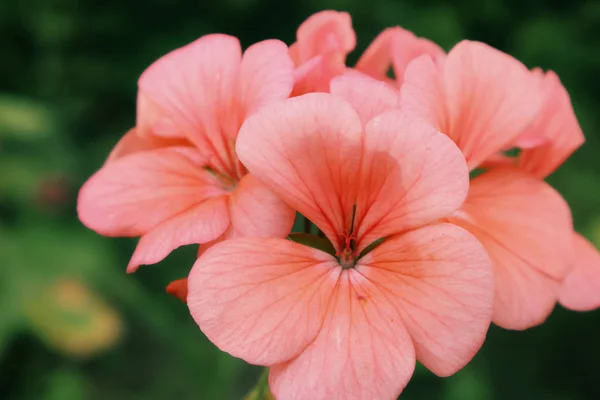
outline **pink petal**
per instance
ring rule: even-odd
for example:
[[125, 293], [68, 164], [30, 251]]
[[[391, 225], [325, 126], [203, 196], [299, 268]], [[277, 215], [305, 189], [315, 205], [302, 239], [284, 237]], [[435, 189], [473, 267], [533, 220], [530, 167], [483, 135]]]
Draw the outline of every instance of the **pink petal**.
[[460, 151], [450, 139], [413, 115], [397, 111], [390, 111], [375, 118], [367, 124], [364, 141], [365, 150], [360, 180], [362, 184], [358, 199], [357, 219], [359, 223], [357, 247], [360, 251], [377, 239], [423, 225], [450, 214], [460, 207], [467, 195], [469, 184], [466, 162]]
[[180, 131], [173, 121], [165, 111], [144, 94], [141, 88], [138, 93], [137, 100], [136, 125], [139, 136], [143, 137], [184, 138], [184, 132]]
[[394, 39], [402, 28], [398, 27], [384, 29], [373, 41], [362, 54], [355, 67], [357, 70], [378, 80], [385, 81], [392, 81], [388, 78], [387, 73], [392, 64], [392, 52]]
[[572, 106], [568, 92], [561, 83], [559, 78], [553, 71], [548, 71], [543, 78], [541, 85], [543, 97], [543, 106], [531, 126], [519, 138], [537, 136], [542, 142], [528, 148], [517, 142], [518, 147], [524, 148], [518, 159], [519, 165], [527, 171], [540, 178], [545, 178], [559, 166], [578, 148], [584, 143], [585, 139]]
[[292, 94], [293, 97], [308, 93], [317, 92], [329, 92], [330, 82], [334, 77], [342, 74], [346, 71], [345, 58], [344, 54], [337, 52], [332, 52], [316, 56], [300, 66], [297, 70], [295, 77], [295, 85]]
[[397, 26], [392, 28], [387, 28], [372, 42], [356, 64], [356, 69], [369, 75], [377, 79], [386, 81], [388, 69], [393, 66], [396, 84], [399, 88], [402, 85], [404, 73], [410, 62], [426, 53], [435, 60], [442, 59], [445, 55], [444, 51], [434, 43], [426, 39], [416, 37], [413, 33]]
[[122, 137], [112, 150], [106, 161], [107, 163], [113, 161], [126, 155], [140, 151], [150, 150], [160, 147], [155, 145], [153, 141], [141, 136], [137, 134], [136, 128], [132, 128]]
[[329, 83], [332, 78], [343, 73], [346, 68], [345, 63], [346, 55], [353, 50], [356, 44], [356, 37], [352, 27], [351, 18], [348, 13], [329, 10], [314, 14], [301, 24], [297, 32], [297, 41], [290, 48], [290, 55], [301, 72], [296, 75], [296, 82], [292, 95], [296, 96], [312, 92], [327, 92], [329, 88]]
[[283, 239], [269, 238], [242, 238], [219, 243], [210, 248], [198, 259], [188, 278], [188, 306], [195, 321], [210, 340], [222, 350], [253, 364], [268, 365], [289, 360], [303, 350], [316, 336], [320, 328], [331, 297], [333, 289], [341, 270], [332, 256], [314, 249]]
[[132, 128], [122, 137], [112, 150], [105, 163], [111, 162], [126, 155], [142, 151], [152, 150], [164, 147], [173, 146], [190, 146], [189, 142], [181, 139], [166, 139], [156, 136], [149, 135], [145, 136], [140, 135], [138, 128]]
[[477, 237], [487, 250], [494, 265], [495, 283], [495, 307], [493, 320], [497, 325], [509, 329], [525, 329], [542, 323], [551, 312], [557, 300], [559, 285], [569, 271], [572, 254], [572, 225], [569, 207], [559, 194], [544, 182], [514, 169], [498, 169], [483, 174], [472, 180], [469, 196], [462, 208], [450, 221], [467, 229]]
[[367, 76], [355, 73], [351, 73], [334, 78], [331, 82], [330, 87], [331, 93], [348, 101], [358, 113], [363, 123], [364, 124], [377, 115], [389, 110], [399, 108], [399, 93], [386, 84], [373, 79]]
[[448, 115], [449, 119], [446, 133], [454, 140], [464, 153], [470, 167], [475, 168], [491, 155], [502, 149], [516, 138], [534, 119], [541, 105], [540, 94], [536, 83], [525, 66], [514, 58], [482, 43], [467, 41], [462, 41], [449, 52], [444, 68], [444, 80], [447, 98]]
[[600, 254], [594, 245], [581, 235], [574, 233], [573, 238], [575, 259], [574, 267], [562, 284], [560, 290], [559, 300], [562, 305], [567, 308], [576, 311], [589, 311], [600, 307]]
[[289, 400], [312, 399], [342, 400], [349, 399], [363, 400], [380, 399], [395, 399], [407, 384], [414, 370], [415, 364], [414, 348], [394, 301], [389, 299], [378, 287], [355, 270], [343, 271], [335, 288], [330, 288], [333, 292], [333, 297], [325, 320], [316, 339], [296, 358], [287, 363], [277, 365], [270, 367], [269, 384], [275, 398]]
[[357, 271], [378, 288], [377, 297], [369, 300], [376, 308], [381, 297], [388, 299], [399, 312], [416, 348], [417, 359], [438, 376], [448, 376], [458, 371], [470, 361], [482, 345], [491, 322], [493, 299], [493, 277], [491, 263], [484, 248], [471, 234], [451, 224], [435, 224], [389, 238], [358, 262]]
[[316, 13], [311, 16], [300, 25], [297, 31], [297, 40], [294, 45], [295, 49], [293, 55], [297, 57], [294, 61], [298, 65], [316, 56], [332, 52], [339, 52], [345, 55], [354, 49], [356, 42], [356, 36], [352, 28], [351, 16], [345, 12], [339, 12], [331, 10], [327, 10]]
[[182, 147], [172, 147], [163, 149], [135, 153], [106, 164], [85, 183], [80, 191], [78, 199], [78, 218], [89, 228], [103, 235], [112, 236], [138, 236], [146, 233], [161, 223], [185, 211], [209, 197], [224, 193], [224, 187], [211, 175], [203, 169], [202, 158], [195, 149]]
[[288, 235], [292, 228], [296, 214], [295, 210], [286, 205], [282, 200], [249, 173], [239, 183], [229, 198], [229, 207], [231, 218], [231, 226], [227, 236], [228, 238], [249, 236], [254, 237], [284, 237]]
[[[273, 101], [286, 99], [290, 94], [294, 84], [294, 65], [288, 53], [288, 47], [282, 42], [278, 40], [265, 40], [249, 47], [244, 53], [240, 67], [239, 88], [240, 92], [238, 102], [247, 111], [242, 117], [248, 116], [261, 107]], [[235, 130], [236, 135], [241, 122]]]
[[138, 83], [140, 90], [162, 114], [169, 116], [171, 129], [166, 129], [167, 133], [185, 137], [195, 144], [207, 157], [214, 170], [235, 177], [235, 165], [232, 165], [231, 119], [232, 111], [237, 111], [233, 102], [241, 59], [241, 50], [239, 41], [235, 37], [219, 34], [205, 35], [197, 40], [164, 56], [152, 64], [141, 76]]
[[448, 119], [449, 121], [446, 100], [446, 95], [442, 75], [434, 63], [433, 59], [429, 55], [424, 55], [417, 58], [408, 65], [404, 75], [404, 82], [400, 91], [400, 101], [401, 109], [409, 113], [413, 113], [423, 118], [440, 132], [447, 133]]
[[240, 159], [252, 174], [277, 194], [291, 207], [304, 215], [319, 227], [335, 245], [340, 246], [338, 234], [349, 226], [357, 191], [356, 180], [359, 172], [362, 149], [362, 127], [359, 117], [349, 104], [341, 99], [328, 94], [314, 93], [266, 106], [249, 118], [241, 128], [237, 143], [237, 152]]
[[148, 265], [160, 262], [175, 249], [181, 246], [192, 244], [206, 243], [216, 239], [226, 230], [230, 223], [229, 212], [227, 206], [227, 198], [224, 194], [206, 200], [186, 211], [160, 224], [141, 237], [127, 268], [127, 272], [131, 273], [136, 271], [140, 265]]

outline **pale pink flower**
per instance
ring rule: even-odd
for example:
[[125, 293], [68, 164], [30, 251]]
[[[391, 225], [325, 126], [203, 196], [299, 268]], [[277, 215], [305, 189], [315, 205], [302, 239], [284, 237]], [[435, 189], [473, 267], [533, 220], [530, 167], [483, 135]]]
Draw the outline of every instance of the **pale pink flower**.
[[104, 166], [85, 183], [80, 192], [78, 203], [79, 218], [90, 229], [107, 236], [142, 236], [128, 267], [128, 271], [135, 271], [139, 265], [157, 263], [174, 249], [185, 244], [205, 243], [224, 237], [252, 235], [261, 236], [286, 236], [292, 226], [294, 213], [269, 190], [248, 173], [235, 154], [235, 140], [243, 120], [267, 103], [288, 98], [293, 86], [293, 65], [286, 45], [279, 41], [269, 40], [253, 45], [242, 55], [239, 41], [231, 36], [217, 34], [205, 36], [160, 58], [143, 73], [139, 81], [138, 110], [136, 127], [127, 133], [115, 148]]
[[[223, 350], [252, 364], [270, 366], [269, 385], [276, 398], [289, 400], [396, 399], [413, 374], [416, 359], [436, 374], [447, 377], [463, 367], [479, 351], [491, 319], [493, 288], [491, 267], [486, 253], [477, 240], [456, 225], [435, 222], [460, 207], [468, 191], [468, 169], [459, 149], [446, 137], [421, 120], [397, 110], [384, 111], [398, 104], [397, 94], [385, 83], [345, 76], [332, 80], [332, 94], [312, 93], [267, 106], [248, 119], [241, 130], [237, 145], [238, 155], [252, 174], [281, 197], [286, 203], [316, 224], [333, 245], [329, 252], [287, 240], [275, 238], [245, 238], [223, 241], [208, 249], [197, 261], [189, 276], [188, 306], [194, 319], [210, 340]], [[369, 246], [384, 238], [383, 244]]]
[[[504, 167], [485, 172], [473, 179], [466, 203], [449, 220], [466, 228], [482, 242], [493, 261], [495, 280], [495, 305], [493, 321], [500, 326], [509, 329], [523, 329], [542, 323], [551, 312], [558, 298], [560, 284], [570, 270], [572, 253], [572, 223], [569, 207], [559, 194], [547, 184], [517, 167]], [[532, 78], [529, 70], [515, 59], [482, 43], [463, 41], [455, 46], [440, 65], [435, 65], [429, 56], [422, 56], [413, 61], [406, 70], [404, 84], [401, 89], [401, 106], [406, 110], [418, 113], [455, 141], [463, 152], [471, 169], [476, 169], [485, 161], [510, 145], [532, 122], [538, 114], [542, 101], [538, 83]]]

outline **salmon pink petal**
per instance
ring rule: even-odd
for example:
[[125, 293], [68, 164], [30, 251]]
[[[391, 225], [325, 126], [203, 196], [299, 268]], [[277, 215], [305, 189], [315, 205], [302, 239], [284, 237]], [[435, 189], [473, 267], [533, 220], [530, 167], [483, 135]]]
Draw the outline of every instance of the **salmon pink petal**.
[[551, 312], [557, 300], [559, 285], [569, 271], [572, 255], [572, 223], [569, 207], [559, 194], [546, 183], [515, 169], [506, 168], [484, 173], [472, 180], [469, 196], [461, 209], [451, 220], [474, 234], [488, 251], [494, 267], [495, 281], [495, 300], [494, 323], [508, 329], [525, 329], [542, 323]]
[[431, 60], [423, 56], [410, 63], [405, 74], [401, 97], [401, 105], [404, 110], [416, 112], [429, 121], [442, 132], [450, 136], [462, 150], [470, 167], [475, 168], [492, 155], [506, 148], [533, 120], [541, 104], [540, 94], [536, 81], [524, 65], [510, 56], [482, 43], [467, 41], [462, 41], [452, 49], [438, 69]]
[[297, 32], [297, 41], [290, 48], [290, 55], [299, 71], [296, 77], [296, 81], [292, 95], [296, 96], [311, 92], [327, 92], [329, 88], [329, 83], [332, 78], [343, 73], [346, 68], [345, 63], [346, 55], [353, 50], [356, 44], [356, 37], [352, 27], [351, 18], [349, 13], [326, 10], [313, 15], [301, 24]]
[[138, 93], [137, 100], [136, 125], [138, 133], [142, 137], [150, 137], [154, 136], [166, 138], [180, 138], [184, 137], [184, 133], [179, 130], [167, 113], [143, 93], [141, 88]]
[[365, 149], [360, 180], [363, 184], [357, 201], [358, 241], [358, 252], [374, 241], [392, 234], [423, 225], [450, 214], [460, 207], [467, 195], [469, 185], [467, 165], [461, 152], [451, 140], [417, 117], [400, 111], [390, 111], [375, 118], [366, 125], [364, 143]]
[[111, 151], [106, 161], [107, 163], [115, 160], [129, 154], [141, 151], [151, 150], [161, 146], [155, 146], [153, 141], [141, 136], [137, 134], [136, 128], [132, 128], [123, 136]]
[[352, 399], [395, 399], [407, 384], [415, 368], [415, 353], [413, 344], [394, 300], [387, 296], [374, 284], [355, 271], [349, 270], [343, 272], [336, 286], [332, 288], [333, 296], [326, 318], [316, 339], [296, 358], [288, 362], [270, 367], [269, 385], [275, 398], [290, 400], [317, 399], [337, 400]]
[[183, 212], [207, 198], [223, 193], [224, 189], [215, 178], [203, 169], [202, 157], [192, 148], [173, 147], [136, 153], [118, 159], [105, 165], [85, 183], [79, 193], [77, 210], [80, 220], [89, 228], [103, 235], [112, 236], [138, 236], [146, 233], [161, 223]]
[[321, 229], [339, 250], [340, 246], [338, 234], [349, 226], [358, 189], [357, 184], [362, 152], [362, 125], [358, 115], [346, 101], [329, 94], [313, 93], [266, 106], [247, 120], [241, 128], [237, 143], [237, 152], [240, 159], [252, 174], [277, 194], [291, 207], [307, 217]]
[[447, 113], [446, 96], [442, 75], [434, 63], [433, 59], [427, 55], [422, 55], [410, 63], [407, 68], [404, 75], [404, 82], [400, 91], [400, 105], [402, 110], [410, 113], [414, 113], [424, 119], [434, 127], [441, 132], [447, 133], [448, 119]]
[[221, 195], [206, 200], [184, 212], [160, 224], [141, 237], [127, 268], [127, 272], [131, 273], [136, 271], [140, 265], [146, 265], [158, 263], [179, 246], [209, 242], [219, 237], [227, 228], [230, 222], [226, 195]]
[[229, 205], [231, 220], [231, 225], [227, 238], [240, 237], [285, 237], [290, 233], [295, 219], [296, 212], [285, 203], [269, 189], [249, 173], [243, 177], [229, 198]]
[[417, 359], [438, 376], [448, 376], [458, 371], [470, 361], [482, 345], [491, 322], [493, 301], [493, 275], [490, 261], [485, 250], [475, 237], [459, 227], [449, 224], [434, 224], [400, 235], [393, 236], [358, 261], [356, 271], [377, 288], [374, 298], [364, 300], [377, 308], [379, 297], [389, 300], [399, 312], [416, 348]]
[[529, 71], [524, 65], [514, 58], [482, 43], [463, 40], [450, 51], [444, 65], [444, 80], [447, 98], [449, 124], [445, 132], [454, 140], [464, 153], [470, 167], [475, 168], [491, 155], [497, 152], [513, 141], [534, 119], [541, 105], [540, 93], [535, 80], [531, 76]]
[[286, 361], [300, 353], [316, 336], [322, 324], [335, 285], [341, 270], [333, 257], [318, 250], [283, 239], [271, 238], [241, 238], [218, 243], [209, 249], [198, 259], [189, 276], [187, 301], [192, 316], [206, 336], [220, 349], [253, 364], [269, 365]]
[[[294, 84], [294, 65], [288, 53], [288, 47], [282, 42], [278, 40], [266, 40], [250, 46], [245, 52], [242, 59], [238, 86], [240, 91], [238, 101], [245, 110], [244, 118], [269, 102], [286, 99], [290, 94]], [[241, 124], [236, 127], [235, 135]]]
[[364, 124], [377, 115], [389, 110], [399, 108], [399, 93], [386, 84], [378, 81], [367, 76], [356, 73], [351, 73], [334, 78], [331, 82], [330, 87], [331, 93], [348, 101], [358, 113]]
[[297, 31], [297, 40], [294, 46], [293, 56], [297, 57], [294, 61], [298, 65], [318, 55], [325, 54], [331, 52], [339, 52], [345, 55], [354, 49], [356, 42], [356, 36], [352, 27], [351, 17], [348, 13], [329, 10], [325, 10], [312, 15], [300, 25]]
[[170, 125], [176, 128], [165, 130], [170, 134], [182, 135], [195, 144], [210, 160], [215, 169], [232, 175], [231, 167], [228, 163], [232, 149], [228, 132], [224, 132], [231, 117], [233, 95], [235, 91], [241, 59], [241, 49], [239, 41], [235, 37], [219, 34], [205, 35], [197, 40], [164, 56], [152, 64], [141, 76], [138, 83], [140, 90], [163, 115], [169, 115]]
[[388, 71], [392, 65], [392, 55], [393, 43], [398, 34], [399, 26], [392, 28], [387, 28], [380, 33], [366, 49], [356, 64], [355, 69], [378, 80], [393, 83], [393, 79], [387, 76]]
[[445, 55], [444, 51], [434, 43], [426, 39], [416, 37], [413, 33], [397, 26], [392, 28], [387, 28], [372, 42], [356, 64], [356, 69], [379, 80], [387, 80], [387, 73], [390, 67], [393, 66], [397, 86], [400, 87], [403, 81], [404, 73], [409, 63], [414, 59], [426, 53], [435, 60], [443, 58]]
[[330, 53], [319, 55], [308, 61], [299, 67], [295, 76], [295, 85], [292, 94], [294, 97], [300, 95], [313, 92], [328, 92], [331, 79], [344, 73], [346, 69], [345, 60], [345, 55], [337, 52]]
[[156, 136], [143, 136], [139, 134], [139, 129], [135, 128], [132, 128], [125, 134], [115, 146], [107, 158], [106, 163], [111, 162], [126, 155], [142, 151], [152, 150], [164, 147], [175, 146], [185, 146], [190, 144], [182, 139], [167, 139]]
[[560, 290], [559, 302], [566, 308], [577, 311], [589, 311], [600, 307], [600, 254], [593, 244], [581, 235], [574, 233], [573, 237], [574, 249], [574, 267], [562, 284]]
[[544, 102], [542, 108], [531, 126], [521, 135], [525, 137], [538, 135], [544, 142], [535, 147], [526, 148], [520, 143], [516, 144], [524, 149], [518, 157], [518, 165], [539, 178], [544, 178], [549, 175], [560, 165], [578, 148], [584, 143], [585, 139], [572, 106], [568, 92], [561, 83], [559, 78], [553, 71], [548, 71], [543, 78], [541, 85]]

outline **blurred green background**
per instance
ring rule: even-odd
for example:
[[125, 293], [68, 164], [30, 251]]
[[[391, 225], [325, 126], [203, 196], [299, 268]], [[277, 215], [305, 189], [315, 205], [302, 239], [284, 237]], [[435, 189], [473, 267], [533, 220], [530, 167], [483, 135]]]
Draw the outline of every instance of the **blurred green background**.
[[[399, 24], [448, 48], [463, 38], [485, 41], [522, 59], [526, 64], [555, 70], [568, 88], [588, 141], [550, 180], [572, 205], [576, 228], [600, 245], [600, 118], [598, 99], [600, 88], [600, 2], [595, 0], [496, 0], [414, 1], [314, 0], [296, 2], [258, 0], [134, 1], [21, 0], [0, 2], [0, 399], [73, 400], [86, 399], [240, 399], [256, 382], [260, 370], [219, 352], [200, 332], [181, 303], [163, 292], [168, 281], [185, 276], [194, 258], [195, 248], [180, 249], [160, 265], [143, 268], [132, 277], [124, 272], [136, 240], [101, 238], [79, 224], [74, 210], [78, 187], [98, 168], [120, 136], [134, 124], [137, 76], [156, 58], [209, 32], [223, 32], [239, 36], [245, 46], [272, 36], [293, 43], [296, 27], [313, 12], [327, 8], [350, 11], [358, 37], [358, 50], [349, 58], [352, 63], [382, 28]], [[497, 399], [600, 399], [600, 312], [574, 313], [558, 307], [545, 325], [523, 332], [508, 332], [492, 327], [486, 344], [471, 364], [453, 377], [441, 379], [419, 367], [402, 399], [480, 400]]]

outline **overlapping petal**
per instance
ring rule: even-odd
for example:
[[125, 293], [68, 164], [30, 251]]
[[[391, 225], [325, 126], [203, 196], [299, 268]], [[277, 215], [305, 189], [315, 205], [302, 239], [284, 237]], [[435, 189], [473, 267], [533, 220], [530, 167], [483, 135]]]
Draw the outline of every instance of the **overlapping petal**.
[[138, 83], [140, 90], [164, 116], [166, 114], [175, 128], [160, 132], [185, 137], [197, 146], [209, 160], [212, 167], [220, 172], [235, 176], [235, 166], [231, 165], [232, 144], [228, 134], [224, 130], [232, 109], [242, 54], [239, 40], [231, 36], [219, 34], [205, 35], [197, 40], [164, 56], [152, 64], [141, 76]]
[[[355, 68], [360, 71], [376, 79], [393, 83], [399, 88], [404, 80], [404, 74], [409, 63], [413, 60], [424, 54], [428, 55], [435, 61], [442, 60], [445, 55], [444, 51], [436, 44], [424, 38], [419, 38], [412, 33], [398, 26], [390, 28], [387, 28], [378, 35], [365, 51], [357, 63]], [[393, 68], [395, 79], [391, 79], [386, 75], [391, 66]]]
[[161, 223], [180, 214], [208, 198], [224, 193], [226, 189], [215, 176], [203, 169], [204, 161], [201, 155], [193, 148], [181, 147], [172, 147], [163, 149], [135, 153], [108, 163], [89, 179], [80, 190], [78, 201], [78, 214], [81, 221], [89, 228], [101, 234], [109, 236], [141, 236]]
[[460, 212], [451, 218], [452, 222], [464, 227], [476, 236], [486, 248], [494, 265], [495, 283], [495, 299], [494, 322], [500, 326], [509, 329], [525, 329], [543, 322], [552, 310], [558, 298], [558, 287], [570, 269], [572, 254], [572, 223], [569, 207], [559, 194], [547, 184], [514, 168], [492, 170], [472, 179], [470, 193]]
[[363, 124], [365, 124], [375, 116], [386, 111], [399, 108], [399, 92], [393, 89], [384, 83], [357, 73], [339, 76], [333, 79], [330, 84], [330, 92], [335, 95], [344, 99], [351, 104], [354, 109], [359, 115]]
[[229, 238], [250, 236], [255, 237], [285, 237], [290, 233], [296, 215], [295, 211], [282, 201], [279, 197], [253, 176], [249, 174], [242, 178], [235, 190], [229, 197], [229, 209], [231, 220], [231, 225], [226, 235]]
[[367, 301], [377, 308], [382, 297], [393, 304], [400, 314], [416, 348], [417, 359], [438, 376], [447, 376], [456, 372], [469, 362], [482, 345], [492, 317], [493, 289], [494, 284], [491, 263], [485, 250], [474, 236], [462, 229], [450, 224], [435, 224], [389, 238], [358, 262], [357, 272], [377, 288], [374, 298]]
[[243, 120], [261, 107], [271, 102], [286, 99], [290, 94], [294, 84], [294, 65], [288, 53], [288, 47], [282, 42], [278, 40], [265, 40], [249, 47], [244, 53], [241, 63], [238, 84], [239, 93], [236, 102], [241, 108], [241, 119], [232, 133], [236, 136]]
[[208, 249], [198, 260], [188, 278], [188, 305], [193, 318], [210, 340], [220, 349], [254, 364], [269, 365], [286, 361], [297, 355], [315, 338], [322, 324], [341, 270], [331, 255], [284, 239], [268, 238], [244, 238], [221, 242]]
[[415, 368], [415, 355], [414, 348], [395, 303], [381, 295], [382, 291], [355, 271], [344, 271], [335, 287], [330, 289], [332, 293], [332, 300], [325, 320], [318, 335], [298, 357], [286, 363], [270, 367], [269, 384], [272, 392], [276, 398], [294, 400], [315, 399], [341, 400], [350, 398], [360, 400], [383, 399], [392, 399], [397, 397], [408, 382]]
[[327, 92], [329, 88], [329, 83], [332, 78], [343, 73], [346, 69], [345, 61], [348, 53], [353, 50], [356, 44], [356, 36], [352, 28], [351, 19], [349, 13], [326, 10], [313, 15], [301, 24], [297, 32], [297, 41], [290, 46], [290, 55], [298, 69], [293, 95], [295, 96], [311, 92]]
[[442, 67], [437, 68], [439, 76], [433, 79], [435, 69], [431, 61], [428, 68], [420, 59], [418, 65], [408, 65], [402, 90], [407, 93], [402, 96], [402, 106], [415, 110], [420, 110], [427, 119], [436, 121], [436, 127], [451, 137], [462, 150], [471, 168], [475, 168], [492, 155], [502, 150], [516, 138], [534, 119], [541, 105], [541, 96], [535, 81], [525, 66], [510, 56], [482, 43], [469, 41], [462, 41], [451, 50], [445, 60]]
[[362, 151], [362, 125], [359, 117], [349, 104], [337, 97], [327, 94], [313, 93], [291, 99], [264, 107], [247, 120], [240, 131], [237, 143], [238, 156], [251, 173], [282, 198], [288, 205], [308, 218], [324, 232], [334, 245], [339, 247], [339, 234], [349, 227], [358, 188], [357, 177], [360, 170]]
[[230, 219], [226, 194], [207, 199], [177, 215], [160, 224], [141, 237], [127, 268], [127, 272], [131, 273], [136, 271], [140, 265], [146, 265], [158, 263], [178, 247], [191, 244], [200, 244], [209, 242], [219, 237], [230, 226]]
[[451, 140], [420, 119], [400, 111], [390, 111], [371, 120], [365, 127], [364, 144], [364, 151], [360, 179], [361, 189], [357, 197], [358, 251], [363, 249], [375, 240], [432, 222], [453, 212], [462, 204], [467, 195], [469, 186], [467, 165], [459, 149]]
[[569, 309], [577, 311], [589, 311], [600, 307], [600, 253], [596, 247], [580, 234], [574, 233], [573, 236], [574, 256], [573, 269], [563, 282], [560, 289], [559, 300], [562, 305]]
[[[520, 138], [529, 138], [536, 141], [528, 146], [523, 146], [523, 140], [515, 145], [523, 149], [519, 155], [517, 165], [537, 177], [544, 178], [549, 175], [560, 165], [578, 148], [584, 143], [585, 139], [572, 106], [568, 92], [561, 83], [559, 78], [553, 71], [548, 71], [541, 79], [541, 88], [543, 99], [543, 105], [534, 122], [521, 134]], [[536, 73], [542, 74], [541, 70]]]

